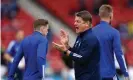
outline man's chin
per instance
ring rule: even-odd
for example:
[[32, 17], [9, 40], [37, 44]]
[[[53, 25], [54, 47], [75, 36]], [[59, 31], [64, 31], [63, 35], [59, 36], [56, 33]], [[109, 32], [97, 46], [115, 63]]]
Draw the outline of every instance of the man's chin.
[[77, 31], [75, 32], [78, 34], [81, 32]]
[[79, 33], [77, 30], [76, 33]]

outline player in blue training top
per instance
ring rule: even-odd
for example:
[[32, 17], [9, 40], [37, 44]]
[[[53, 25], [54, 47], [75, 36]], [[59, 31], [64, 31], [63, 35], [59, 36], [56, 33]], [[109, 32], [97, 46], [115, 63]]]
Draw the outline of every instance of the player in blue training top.
[[8, 77], [8, 80], [14, 80], [14, 76], [16, 68], [17, 68], [18, 64], [23, 56], [24, 56], [25, 60], [25, 70], [23, 78], [23, 80], [44, 80], [45, 73], [44, 73], [45, 71], [46, 57], [48, 46], [48, 42], [46, 38], [46, 36], [48, 32], [48, 21], [43, 19], [39, 19], [34, 22], [34, 31], [35, 29], [34, 33], [29, 36], [25, 38], [24, 39], [21, 44], [19, 49], [15, 57], [12, 65], [11, 66]]
[[[24, 38], [24, 31], [22, 30], [18, 30], [16, 33], [16, 39], [11, 41], [9, 44], [7, 49], [4, 55], [4, 57], [8, 64], [8, 70], [9, 72], [12, 63], [16, 54], [17, 53], [21, 43]], [[18, 67], [17, 69], [16, 67], [16, 74], [15, 79], [22, 80], [24, 68], [25, 67], [24, 60], [25, 59], [22, 59], [19, 64]]]
[[114, 55], [115, 53], [118, 62], [123, 73], [125, 77], [125, 80], [128, 80], [129, 79], [129, 75], [127, 71], [126, 65], [123, 53], [121, 47], [120, 35], [118, 31], [119, 30], [117, 30], [110, 25], [110, 23], [113, 17], [113, 10], [111, 6], [109, 5], [102, 5], [99, 10], [99, 15], [101, 19], [100, 24], [96, 25], [93, 29], [94, 34], [96, 35], [99, 41], [100, 45], [100, 49], [101, 55], [100, 60], [101, 58], [100, 63], [100, 71], [102, 79], [103, 80], [118, 80], [116, 76], [116, 72], [114, 60]]

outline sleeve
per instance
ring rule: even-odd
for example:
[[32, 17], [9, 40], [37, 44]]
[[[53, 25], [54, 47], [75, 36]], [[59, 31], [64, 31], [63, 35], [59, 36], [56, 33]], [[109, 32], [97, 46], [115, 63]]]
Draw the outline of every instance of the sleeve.
[[127, 71], [127, 69], [124, 56], [121, 48], [121, 44], [120, 35], [118, 31], [117, 32], [114, 36], [113, 41], [113, 46], [116, 57], [117, 60], [123, 73], [125, 77], [128, 77], [129, 75]]
[[15, 41], [11, 41], [8, 46], [6, 52], [6, 53], [11, 54], [13, 50], [13, 46], [15, 45]]
[[71, 46], [68, 50], [72, 51], [73, 53], [73, 48]]
[[75, 53], [71, 51], [70, 55], [69, 55], [72, 59], [73, 60], [76, 62], [83, 63], [81, 64], [88, 62], [88, 60], [90, 56], [91, 55], [93, 50], [95, 46], [95, 40], [93, 40], [93, 42], [89, 40], [84, 40], [82, 44], [83, 45], [80, 49], [79, 53]]
[[48, 45], [48, 42], [46, 41], [41, 42], [38, 46], [37, 53], [37, 59], [38, 69], [40, 73], [42, 78], [46, 77], [45, 76], [44, 71], [45, 73], [45, 67], [46, 61], [46, 57]]
[[70, 45], [68, 50], [72, 51], [70, 52], [75, 52], [75, 48], [76, 42], [77, 41], [79, 37], [77, 37], [75, 42], [73, 46], [74, 47], [70, 47]]
[[21, 44], [17, 53], [16, 54], [10, 69], [8, 76], [8, 80], [14, 80], [14, 75], [17, 67], [19, 63], [23, 56], [22, 44]]

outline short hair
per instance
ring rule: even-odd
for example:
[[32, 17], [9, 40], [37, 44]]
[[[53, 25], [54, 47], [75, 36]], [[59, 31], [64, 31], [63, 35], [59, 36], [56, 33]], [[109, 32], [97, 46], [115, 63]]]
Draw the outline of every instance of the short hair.
[[101, 18], [104, 17], [110, 17], [110, 16], [113, 11], [113, 10], [112, 6], [108, 5], [102, 5], [99, 9], [99, 15]]
[[87, 11], [86, 10], [78, 12], [74, 15], [80, 17], [84, 20], [82, 21], [89, 21], [91, 25], [92, 23], [92, 17], [90, 13]]
[[37, 19], [36, 21], [35, 19], [34, 25], [34, 29], [38, 29], [42, 26], [44, 26], [48, 25], [48, 20], [44, 19]]

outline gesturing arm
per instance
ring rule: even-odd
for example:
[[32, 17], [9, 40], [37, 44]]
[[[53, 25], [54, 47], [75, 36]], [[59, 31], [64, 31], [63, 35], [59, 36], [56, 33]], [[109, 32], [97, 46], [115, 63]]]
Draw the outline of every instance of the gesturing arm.
[[73, 60], [80, 63], [86, 63], [88, 60], [90, 56], [90, 55], [94, 54], [92, 52], [96, 46], [98, 49], [99, 45], [98, 47], [98, 42], [95, 40], [91, 41], [87, 40], [85, 40], [82, 42], [82, 46], [80, 50], [79, 49], [79, 53], [70, 52], [68, 51], [69, 56], [73, 59], [71, 60]]
[[[65, 53], [64, 54], [66, 54], [67, 56], [70, 56], [72, 59], [73, 60], [80, 63], [86, 63], [88, 61], [89, 58], [88, 57], [92, 54], [92, 51], [93, 51], [94, 47], [96, 47], [96, 46], [99, 47], [97, 46], [98, 45], [98, 42], [96, 40], [91, 40], [91, 42], [89, 40], [85, 40], [82, 42], [82, 48], [80, 48], [79, 53], [75, 53], [69, 50], [64, 45], [61, 45], [54, 42], [53, 42], [53, 45], [58, 50]], [[97, 44], [97, 45], [96, 44]]]

